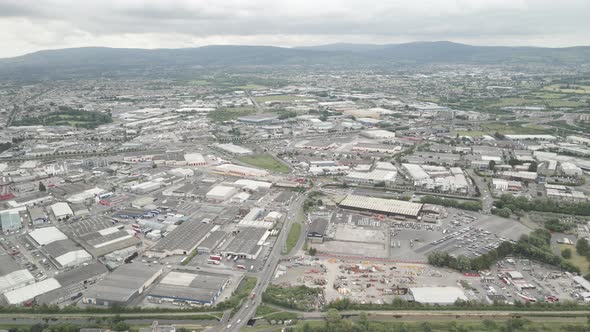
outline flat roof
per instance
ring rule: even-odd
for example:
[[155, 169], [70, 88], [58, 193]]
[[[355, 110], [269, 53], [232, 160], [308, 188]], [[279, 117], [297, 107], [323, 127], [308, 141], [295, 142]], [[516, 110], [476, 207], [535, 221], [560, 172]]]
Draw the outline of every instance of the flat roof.
[[21, 288], [5, 293], [4, 296], [9, 304], [19, 304], [28, 300], [32, 299], [37, 296], [51, 291], [57, 289], [61, 287], [60, 283], [54, 278], [50, 278]]
[[207, 303], [212, 303], [216, 297], [225, 286], [229, 279], [228, 275], [201, 272], [172, 271], [163, 278], [161, 282], [157, 285], [149, 292], [149, 296], [179, 300]]
[[458, 300], [468, 300], [463, 291], [457, 287], [416, 287], [414, 288], [410, 288], [410, 291], [415, 301], [421, 303], [444, 304], [452, 304]]
[[254, 254], [258, 251], [259, 247], [259, 242], [263, 239], [265, 235], [268, 231], [264, 228], [248, 227], [242, 227], [240, 231], [229, 244], [225, 247], [224, 252], [230, 254], [243, 254], [247, 255]]
[[378, 198], [356, 195], [348, 195], [345, 199], [341, 201], [339, 205], [343, 207], [368, 210], [372, 211], [417, 217], [422, 208], [423, 204], [391, 199]]
[[137, 291], [154, 276], [161, 271], [161, 267], [157, 266], [150, 266], [146, 264], [138, 263], [126, 264], [122, 265], [86, 292], [85, 297], [112, 302], [119, 303], [128, 301], [133, 295]]
[[66, 235], [54, 226], [49, 226], [51, 227], [38, 228], [29, 233], [29, 236], [39, 244], [42, 245], [46, 245], [52, 242], [69, 239]]
[[197, 220], [192, 219], [184, 222], [173, 230], [165, 237], [159, 240], [149, 251], [162, 252], [167, 252], [177, 250], [182, 250], [188, 252], [192, 250], [203, 241], [205, 237], [219, 226], [209, 223], [203, 223]]

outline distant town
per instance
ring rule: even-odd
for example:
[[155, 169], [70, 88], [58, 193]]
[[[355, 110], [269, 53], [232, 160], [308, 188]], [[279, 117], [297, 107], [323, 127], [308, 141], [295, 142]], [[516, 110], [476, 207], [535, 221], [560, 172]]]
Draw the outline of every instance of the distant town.
[[260, 71], [206, 72], [189, 79], [82, 78], [31, 83], [0, 81], [0, 283], [1, 325], [13, 322], [10, 313], [52, 313], [59, 324], [87, 324], [85, 313], [117, 314], [120, 320], [109, 324], [111, 330], [130, 330], [130, 325], [147, 325], [139, 331], [181, 331], [173, 325], [196, 325], [185, 330], [236, 331], [240, 329], [305, 331], [305, 323], [326, 319], [336, 310], [358, 318], [358, 311], [417, 310], [567, 310], [572, 315], [590, 301], [590, 83], [588, 66], [531, 67], [516, 65], [430, 65], [400, 70], [372, 71], [265, 69]]

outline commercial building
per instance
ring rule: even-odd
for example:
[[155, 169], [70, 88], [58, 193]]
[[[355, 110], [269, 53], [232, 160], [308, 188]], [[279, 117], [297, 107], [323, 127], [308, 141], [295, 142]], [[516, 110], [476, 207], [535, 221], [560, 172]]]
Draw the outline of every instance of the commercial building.
[[251, 259], [256, 259], [260, 253], [264, 244], [270, 233], [269, 231], [263, 228], [245, 227], [240, 229], [236, 235], [221, 252], [223, 255], [230, 256], [236, 256], [240, 258]]
[[17, 305], [33, 299], [38, 296], [54, 290], [60, 288], [61, 284], [54, 278], [49, 278], [42, 281], [35, 283], [4, 293], [4, 297], [7, 303], [11, 305]]
[[205, 166], [207, 163], [204, 157], [199, 153], [186, 153], [184, 156], [185, 161], [187, 166]]
[[235, 145], [230, 143], [222, 144], [219, 143], [214, 145], [215, 147], [231, 154], [238, 155], [246, 155], [254, 153], [250, 150], [246, 148]]
[[19, 267], [12, 257], [6, 253], [2, 253], [0, 256], [0, 293], [4, 293], [16, 289], [20, 288], [35, 282], [34, 276], [26, 269]]
[[73, 216], [74, 214], [68, 203], [64, 202], [59, 202], [54, 204], [50, 207], [55, 218], [59, 221], [67, 219]]
[[268, 176], [268, 172], [264, 170], [248, 167], [232, 164], [225, 164], [214, 167], [214, 169], [219, 172], [224, 174], [236, 176], [251, 177], [263, 177]]
[[349, 171], [344, 180], [349, 183], [354, 183], [364, 185], [375, 185], [382, 184], [386, 186], [390, 186], [394, 185], [397, 174], [397, 171], [393, 170], [383, 170], [375, 169], [375, 170], [368, 172]]
[[195, 220], [187, 220], [177, 227], [166, 236], [158, 241], [155, 245], [148, 250], [146, 254], [158, 257], [165, 257], [173, 255], [187, 255], [196, 250], [199, 245], [215, 231], [220, 227], [210, 223], [205, 223]]
[[148, 294], [148, 296], [158, 301], [179, 302], [209, 306], [213, 305], [227, 285], [229, 281], [229, 276], [221, 274], [187, 271], [170, 271]]
[[65, 234], [55, 227], [53, 226], [36, 229], [28, 234], [34, 242], [38, 244], [43, 252], [59, 267], [65, 268], [79, 265], [92, 260], [92, 256], [85, 250], [81, 248], [68, 238]]
[[131, 300], [140, 295], [162, 274], [163, 270], [160, 266], [153, 266], [137, 263], [122, 265], [113, 272], [97, 283], [84, 294], [82, 299], [83, 303], [103, 306], [122, 305], [128, 304]]
[[235, 187], [220, 185], [218, 185], [214, 187], [208, 192], [207, 191], [206, 198], [209, 200], [215, 201], [219, 202], [228, 200], [229, 199], [238, 192], [238, 189]]
[[329, 220], [325, 218], [316, 218], [312, 221], [307, 234], [307, 239], [312, 243], [322, 243], [324, 240], [327, 228], [329, 224]]
[[468, 299], [464, 293], [460, 288], [456, 287], [413, 287], [409, 289], [409, 293], [413, 298], [415, 302], [431, 304], [445, 305], [449, 305], [454, 304], [458, 300], [462, 300], [467, 301]]
[[47, 215], [42, 207], [31, 207], [33, 208], [28, 208], [30, 219], [35, 226], [36, 226], [47, 223], [49, 220]]
[[361, 135], [368, 138], [380, 140], [391, 140], [395, 139], [396, 135], [395, 132], [380, 129], [377, 129], [373, 130], [369, 130], [361, 131], [360, 135]]
[[357, 195], [349, 195], [338, 204], [342, 207], [355, 210], [368, 211], [389, 215], [400, 215], [414, 218], [418, 217], [422, 208], [422, 204], [398, 200], [369, 197]]

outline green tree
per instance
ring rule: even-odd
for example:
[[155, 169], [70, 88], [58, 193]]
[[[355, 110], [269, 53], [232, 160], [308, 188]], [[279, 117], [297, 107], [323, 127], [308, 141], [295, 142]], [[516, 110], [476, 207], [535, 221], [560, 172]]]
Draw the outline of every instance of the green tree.
[[490, 160], [488, 164], [488, 168], [493, 171], [495, 171], [496, 163], [494, 160]]
[[39, 182], [39, 186], [38, 187], [40, 192], [45, 192], [46, 190], [46, 186], [41, 182]]
[[572, 257], [572, 253], [571, 249], [567, 248], [565, 250], [564, 248], [561, 252], [562, 257], [566, 259], [570, 259]]

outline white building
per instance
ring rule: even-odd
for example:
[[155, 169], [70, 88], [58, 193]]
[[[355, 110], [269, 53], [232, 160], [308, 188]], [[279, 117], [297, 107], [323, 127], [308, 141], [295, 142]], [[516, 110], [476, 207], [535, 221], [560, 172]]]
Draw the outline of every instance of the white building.
[[207, 164], [205, 158], [199, 153], [186, 153], [184, 156], [185, 161], [187, 166], [203, 166]]
[[233, 196], [238, 192], [238, 188], [234, 187], [221, 185], [218, 185], [214, 187], [208, 192], [207, 191], [206, 197], [207, 199], [215, 201], [224, 201], [229, 199]]
[[69, 217], [73, 216], [74, 214], [70, 207], [68, 203], [64, 202], [59, 202], [52, 205], [51, 204], [51, 209], [56, 219], [59, 220], [67, 219]]
[[254, 168], [248, 167], [232, 164], [225, 164], [214, 167], [214, 169], [219, 172], [230, 175], [248, 177], [248, 176], [257, 177], [264, 177], [268, 175], [268, 171], [263, 170]]
[[250, 150], [246, 148], [242, 147], [229, 143], [225, 144], [215, 144], [214, 146], [226, 152], [236, 155], [246, 155], [254, 153]]

